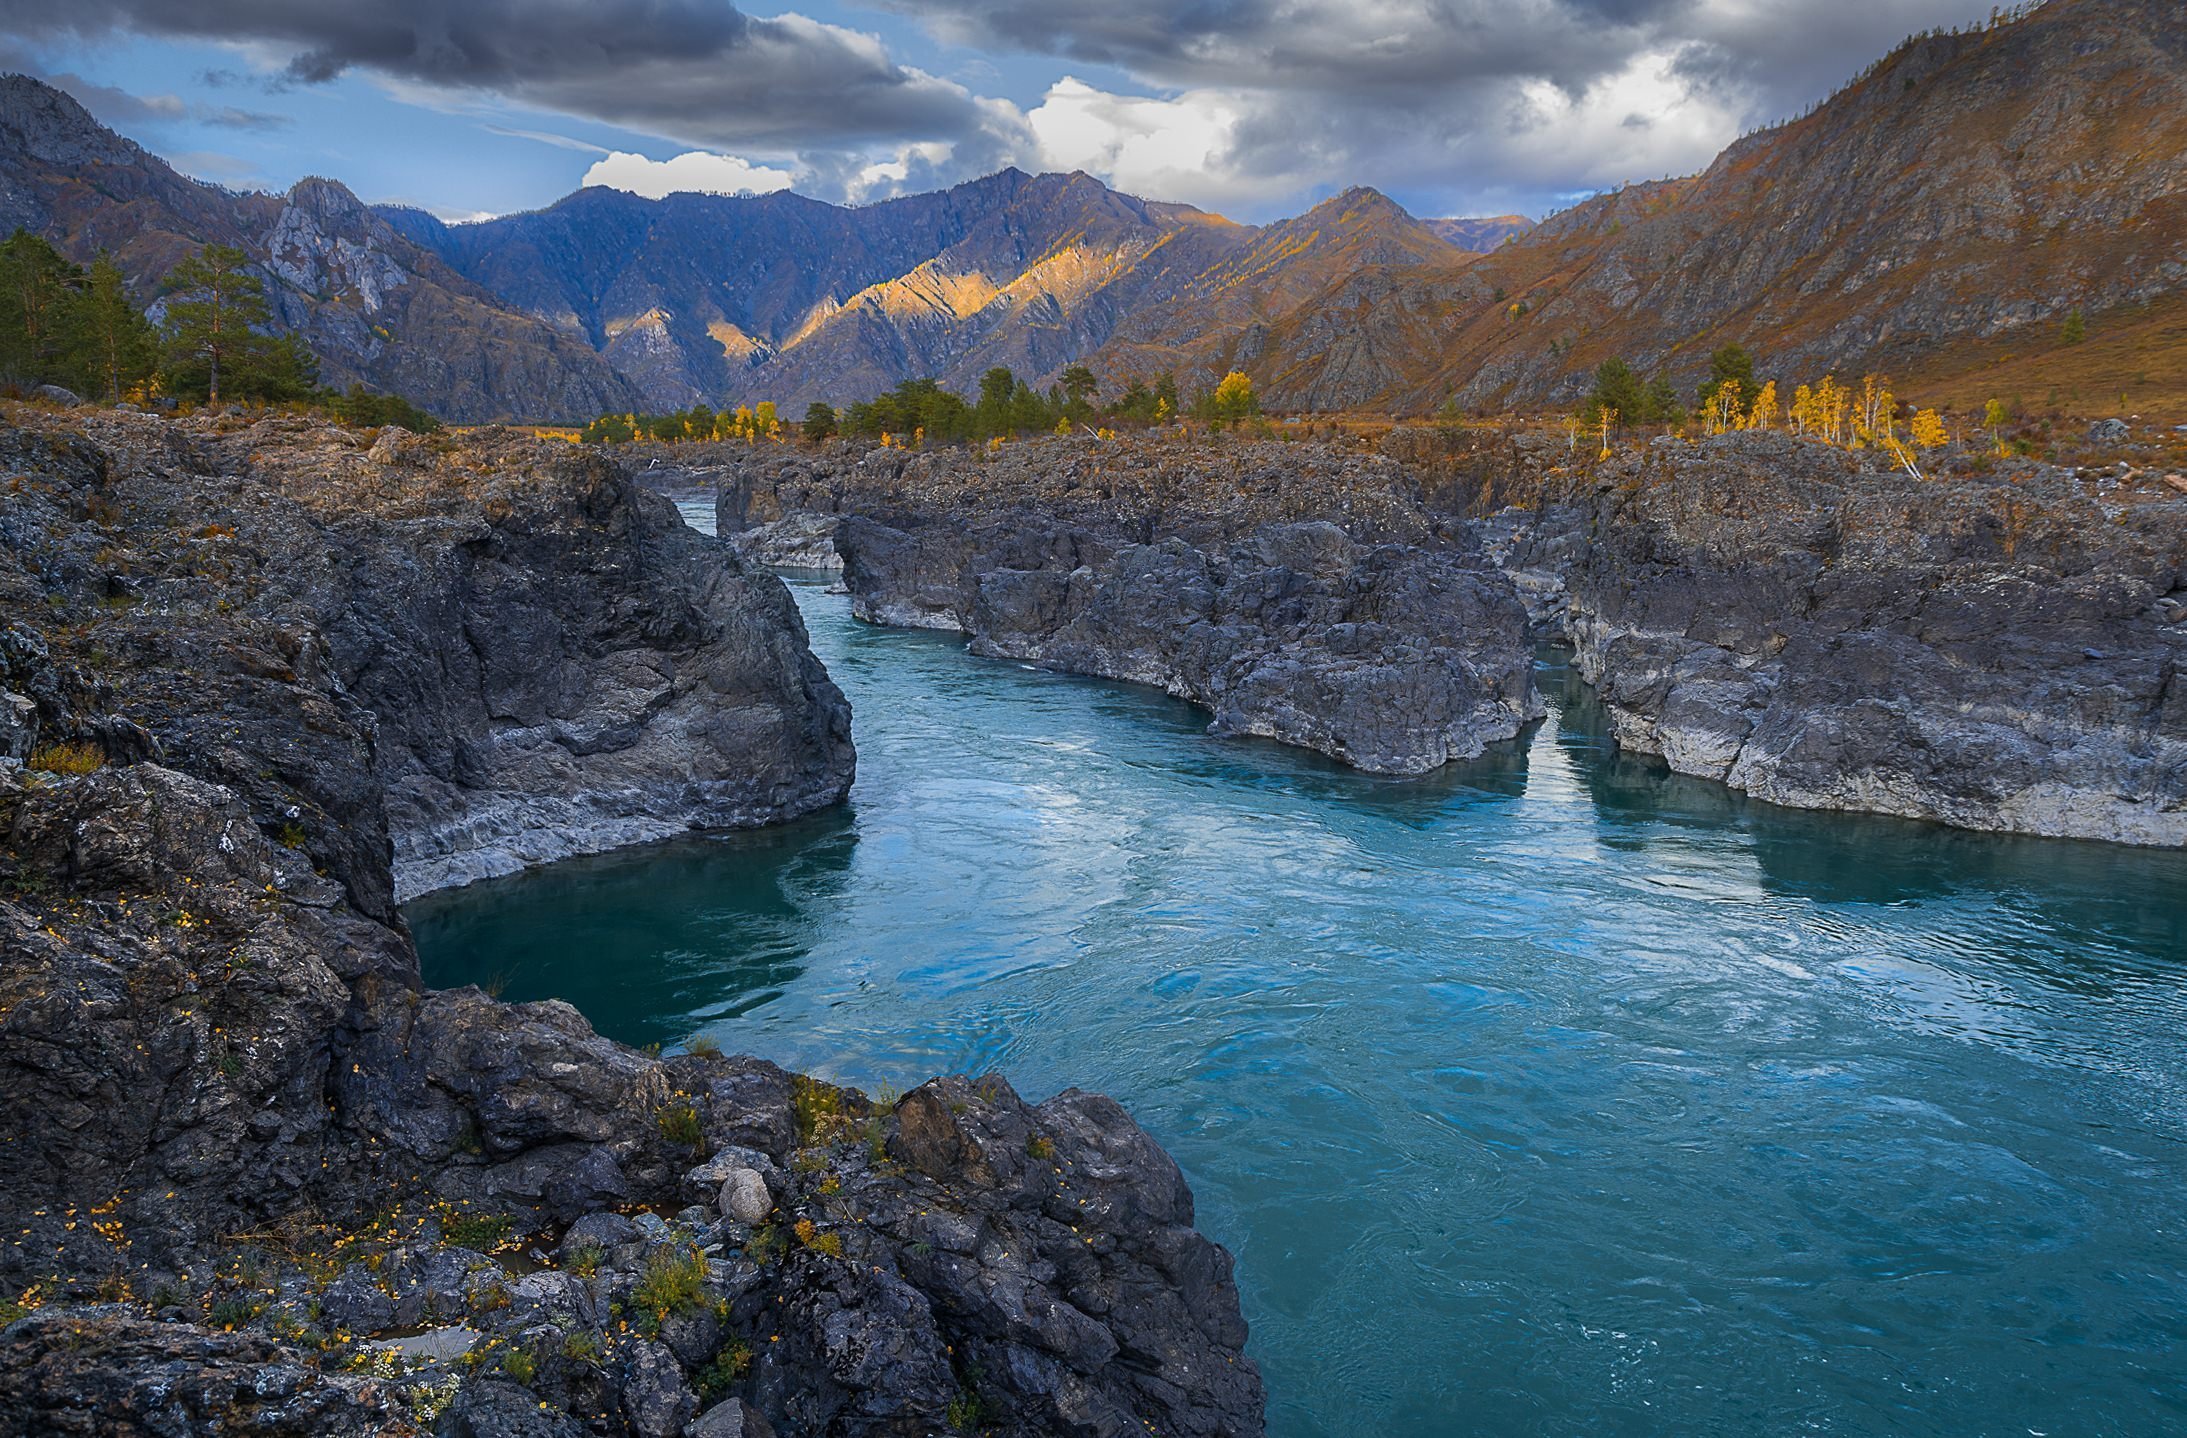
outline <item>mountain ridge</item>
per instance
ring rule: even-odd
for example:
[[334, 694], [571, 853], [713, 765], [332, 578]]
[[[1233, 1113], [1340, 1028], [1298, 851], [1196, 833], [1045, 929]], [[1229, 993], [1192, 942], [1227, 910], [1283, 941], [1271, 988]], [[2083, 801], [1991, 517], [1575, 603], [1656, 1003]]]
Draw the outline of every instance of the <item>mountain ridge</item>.
[[310, 176], [281, 194], [230, 190], [182, 175], [162, 159], [99, 123], [70, 96], [30, 76], [0, 76], [0, 230], [21, 226], [44, 235], [78, 262], [110, 250], [140, 296], [157, 308], [160, 283], [177, 262], [207, 242], [243, 249], [260, 271], [275, 327], [301, 335], [319, 357], [322, 378], [339, 388], [355, 383], [421, 397], [447, 419], [533, 418], [625, 406], [641, 398], [603, 359], [496, 303], [492, 297], [387, 225], [338, 181]]
[[[1306, 412], [1562, 406], [1585, 394], [1597, 365], [1614, 356], [1688, 384], [1717, 344], [1747, 342], [1788, 378], [1873, 369], [1936, 375], [2022, 374], [2030, 342], [2054, 365], [2120, 394], [2187, 381], [2187, 365], [2160, 353], [2187, 314], [2187, 20], [2171, 0], [2055, 0], [1979, 29], [1915, 35], [1803, 117], [1740, 138], [1695, 176], [1621, 186], [1547, 218], [1421, 219], [1362, 185], [1262, 227], [1115, 190], [1089, 175], [1004, 170], [948, 188], [847, 208], [793, 193], [661, 197], [586, 186], [537, 210], [453, 226], [415, 208], [365, 205], [336, 181], [308, 179], [275, 197], [192, 181], [37, 80], [0, 79], [0, 221], [40, 229], [78, 260], [112, 247], [144, 295], [196, 244], [239, 243], [261, 265], [278, 325], [304, 334], [333, 380], [404, 392], [450, 419], [553, 419], [746, 402], [856, 401], [921, 377], [967, 392], [998, 364], [1040, 385], [1084, 362], [1111, 388], [1168, 369], [1191, 391], [1243, 368], [1269, 407]], [[2080, 310], [2111, 317], [2077, 366], [2041, 332]]]
[[1716, 344], [1741, 340], [1804, 370], [1915, 369], [1951, 345], [2057, 326], [2065, 316], [2177, 301], [2187, 287], [2187, 20], [2170, 0], [2057, 0], [1984, 29], [1912, 37], [1806, 116], [1736, 140], [1698, 175], [1625, 187], [1574, 206], [1468, 266], [1364, 271], [1346, 278], [1263, 336], [1244, 330], [1201, 336], [1189, 362], [1201, 377], [1243, 363], [1275, 405], [1302, 410], [1431, 409], [1448, 399], [1483, 409], [1568, 402], [1585, 393], [1596, 365], [1613, 356], [1696, 380]]

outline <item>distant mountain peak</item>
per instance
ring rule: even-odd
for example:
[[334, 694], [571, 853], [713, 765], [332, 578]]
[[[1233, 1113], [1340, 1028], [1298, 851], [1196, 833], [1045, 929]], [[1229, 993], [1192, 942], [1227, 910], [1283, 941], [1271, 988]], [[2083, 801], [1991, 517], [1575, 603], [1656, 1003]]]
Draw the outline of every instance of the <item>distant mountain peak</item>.
[[32, 159], [51, 165], [104, 164], [130, 164], [146, 157], [140, 147], [118, 135], [101, 123], [74, 97], [44, 81], [20, 72], [0, 75], [0, 126], [13, 136], [15, 146]]

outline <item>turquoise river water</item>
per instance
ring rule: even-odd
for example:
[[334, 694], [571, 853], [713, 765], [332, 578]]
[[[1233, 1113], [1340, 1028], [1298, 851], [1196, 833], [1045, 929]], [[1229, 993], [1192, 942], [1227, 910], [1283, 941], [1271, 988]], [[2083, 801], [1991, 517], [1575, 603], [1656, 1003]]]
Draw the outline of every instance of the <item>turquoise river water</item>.
[[1114, 1094], [1180, 1159], [1198, 1195], [1200, 1227], [1233, 1249], [1277, 1438], [1663, 1434], [2146, 1435], [2187, 1431], [2187, 854], [1971, 835], [1914, 823], [1777, 810], [1611, 750], [1585, 688], [1545, 659], [1550, 718], [1516, 744], [1420, 781], [1376, 780], [1278, 745], [1210, 739], [1194, 710], [1157, 693], [969, 657], [954, 638], [858, 626], [841, 597], [797, 585], [816, 649], [854, 704], [860, 775], [847, 807], [777, 830], [672, 842], [428, 897], [410, 908], [429, 983], [501, 982], [508, 998], [564, 997], [617, 1039], [675, 1044], [695, 1034], [848, 1082], [908, 1087], [934, 1072], [1000, 1070], [1033, 1099], [1073, 1084]]

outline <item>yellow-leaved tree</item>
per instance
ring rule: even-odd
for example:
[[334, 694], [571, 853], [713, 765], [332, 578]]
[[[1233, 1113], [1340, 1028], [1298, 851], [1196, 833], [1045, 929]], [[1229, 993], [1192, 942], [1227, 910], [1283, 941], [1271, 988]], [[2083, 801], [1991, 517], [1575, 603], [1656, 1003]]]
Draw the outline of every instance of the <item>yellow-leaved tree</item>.
[[1258, 407], [1251, 380], [1246, 374], [1233, 370], [1220, 381], [1214, 393], [1213, 404], [1216, 419], [1233, 421], [1245, 418], [1257, 412]]
[[1775, 382], [1771, 380], [1764, 383], [1756, 396], [1744, 426], [1749, 429], [1767, 429], [1776, 427], [1779, 416], [1779, 402]]
[[1925, 408], [1915, 414], [1910, 422], [1909, 434], [1914, 444], [1924, 449], [1933, 449], [1941, 447], [1949, 441], [1948, 431], [1938, 411], [1933, 408]]

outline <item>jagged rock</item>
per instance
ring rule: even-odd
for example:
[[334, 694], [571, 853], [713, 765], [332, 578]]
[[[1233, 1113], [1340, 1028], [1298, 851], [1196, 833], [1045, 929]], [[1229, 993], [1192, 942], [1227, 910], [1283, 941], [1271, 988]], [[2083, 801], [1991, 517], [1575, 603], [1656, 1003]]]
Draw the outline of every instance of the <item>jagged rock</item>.
[[2132, 436], [2130, 426], [2123, 420], [2112, 418], [2097, 421], [2090, 426], [2087, 437], [2091, 443], [2103, 444], [2124, 442]]
[[393, 1385], [365, 1378], [331, 1375], [261, 1334], [216, 1332], [194, 1325], [156, 1322], [117, 1306], [35, 1312], [0, 1332], [0, 1430], [57, 1437], [240, 1431], [272, 1438], [372, 1438], [405, 1425], [410, 1407]]
[[731, 1399], [708, 1410], [686, 1428], [684, 1438], [775, 1438], [765, 1418], [740, 1400]]
[[[708, 699], [757, 711], [803, 692], [810, 708], [740, 735], [723, 760], [765, 767], [803, 745], [830, 708], [811, 691], [783, 690], [766, 676], [803, 675], [811, 662], [768, 603], [734, 604], [773, 583], [744, 574], [596, 457], [546, 455], [500, 435], [459, 442], [418, 468], [374, 466], [352, 436], [283, 422], [213, 442], [203, 421], [71, 417], [99, 442], [76, 439], [50, 411], [37, 433], [0, 429], [0, 452], [22, 483], [0, 494], [6, 682], [35, 703], [40, 734], [83, 746], [82, 774], [0, 768], [0, 1209], [20, 1217], [0, 1278], [33, 1312], [0, 1334], [0, 1431], [565, 1435], [608, 1431], [676, 1438], [709, 1403], [744, 1402], [745, 1431], [805, 1438], [939, 1432], [975, 1397], [993, 1431], [1016, 1438], [1074, 1430], [1251, 1436], [1262, 1427], [1228, 1256], [1193, 1230], [1177, 1170], [1128, 1118], [1080, 1095], [1028, 1110], [997, 1080], [949, 1086], [951, 1122], [991, 1148], [1039, 1128], [1056, 1167], [1059, 1196], [1038, 1212], [1029, 1136], [1013, 1189], [991, 1182], [1002, 1157], [960, 1162], [914, 1135], [921, 1168], [890, 1163], [903, 1120], [850, 1093], [749, 1058], [638, 1053], [600, 1038], [563, 1003], [504, 1005], [473, 989], [425, 993], [394, 900], [389, 791], [421, 753], [465, 751], [462, 778], [494, 752], [465, 731], [506, 704], [432, 689], [436, 625], [466, 613], [462, 575], [528, 600], [568, 628], [556, 640], [564, 690], [580, 690], [635, 647], [660, 666], [761, 677]], [[721, 1185], [772, 1201], [760, 1224], [714, 1217]], [[463, 1341], [413, 1347], [403, 1331], [458, 1330]], [[491, 622], [515, 624], [517, 600], [479, 601]]]

